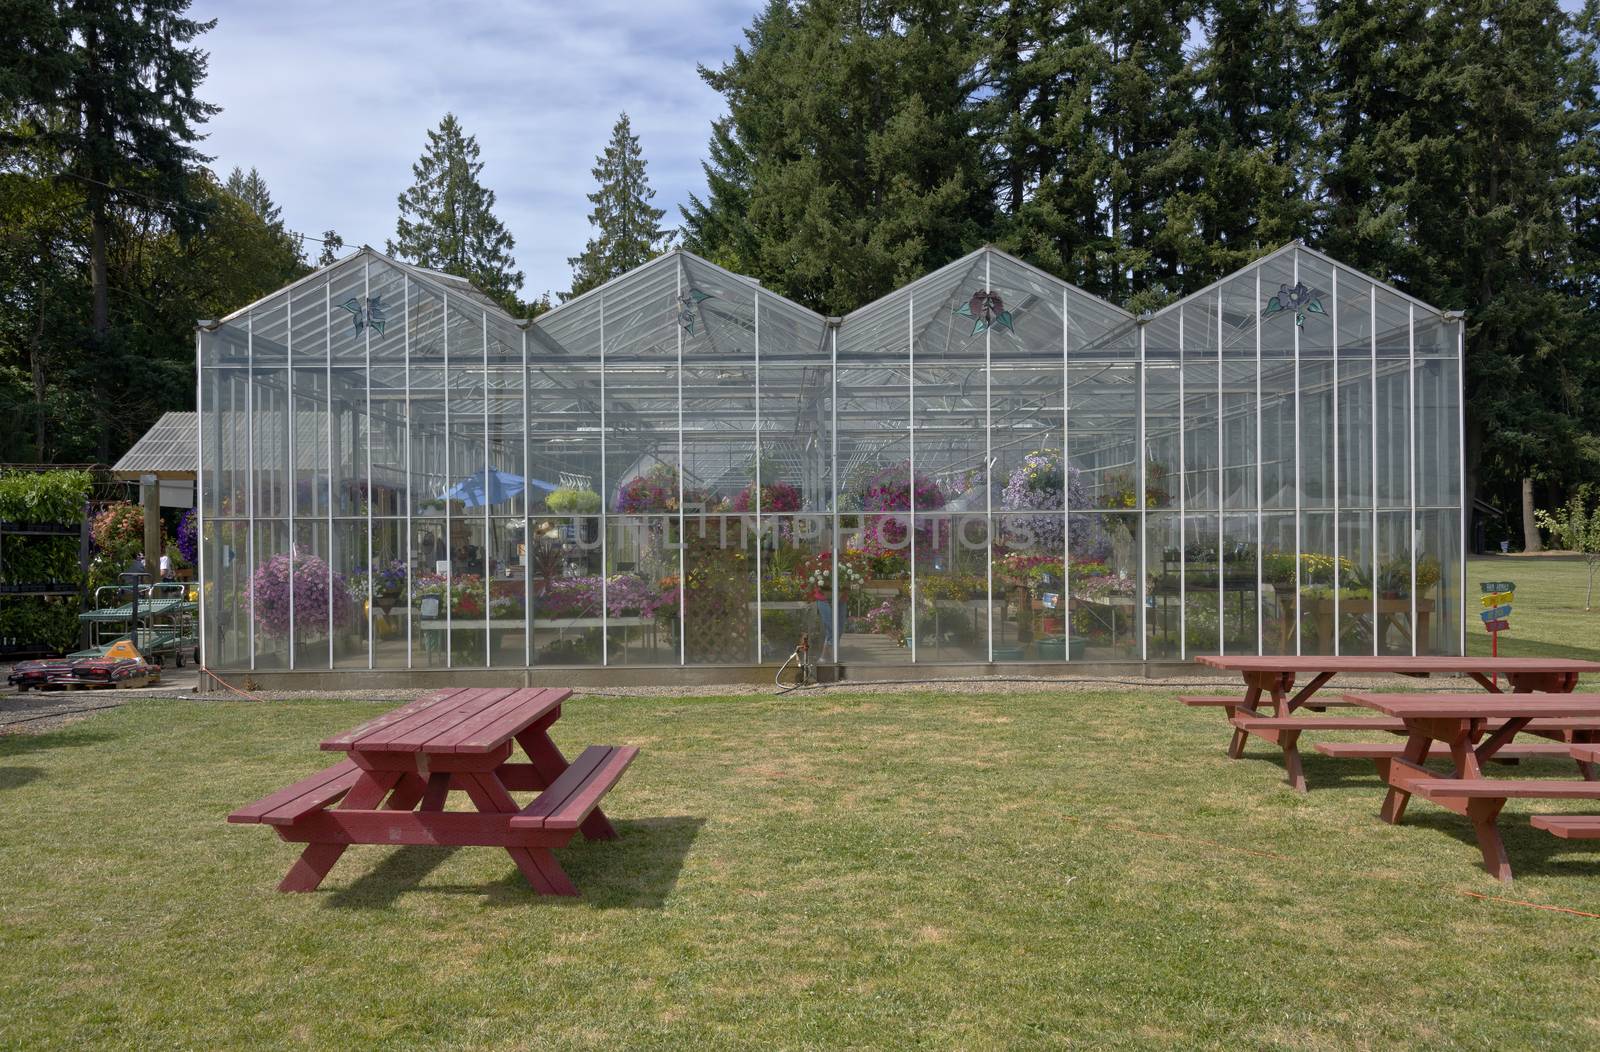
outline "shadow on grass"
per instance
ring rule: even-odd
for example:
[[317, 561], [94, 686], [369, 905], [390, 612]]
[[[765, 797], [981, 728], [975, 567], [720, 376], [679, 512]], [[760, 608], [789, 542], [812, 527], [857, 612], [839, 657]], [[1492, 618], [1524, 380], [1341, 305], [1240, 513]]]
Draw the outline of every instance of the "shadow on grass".
[[327, 907], [382, 910], [391, 907], [401, 895], [414, 891], [478, 896], [489, 906], [522, 907], [535, 903], [586, 905], [599, 908], [661, 909], [674, 889], [686, 857], [706, 819], [687, 816], [612, 821], [619, 835], [618, 840], [589, 842], [577, 837], [568, 847], [556, 850], [556, 859], [583, 895], [578, 899], [536, 896], [514, 864], [502, 855], [509, 874], [489, 884], [422, 884], [455, 850], [502, 851], [498, 848], [458, 848], [411, 846], [395, 849], [372, 869], [328, 896]]
[[52, 749], [95, 745], [117, 740], [118, 736], [96, 731], [87, 731], [75, 729], [66, 729], [61, 731], [42, 733], [0, 733], [0, 759], [4, 759]]
[[[1551, 876], [1592, 879], [1600, 877], [1600, 842], [1559, 838], [1531, 826], [1525, 815], [1519, 814], [1501, 818], [1500, 829], [1514, 877]], [[1429, 806], [1425, 801], [1412, 800], [1402, 825], [1443, 833], [1471, 847], [1475, 865], [1482, 861], [1476, 837], [1467, 818]]]
[[43, 769], [37, 767], [17, 766], [19, 767], [0, 767], [0, 790], [17, 788], [36, 780], [43, 774]]

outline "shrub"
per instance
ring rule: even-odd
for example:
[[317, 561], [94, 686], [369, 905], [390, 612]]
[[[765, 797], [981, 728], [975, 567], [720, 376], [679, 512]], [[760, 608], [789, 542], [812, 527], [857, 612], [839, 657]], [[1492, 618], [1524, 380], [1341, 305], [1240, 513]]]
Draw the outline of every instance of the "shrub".
[[554, 514], [587, 515], [599, 514], [603, 500], [598, 492], [592, 490], [563, 486], [549, 493], [545, 501], [547, 509]]

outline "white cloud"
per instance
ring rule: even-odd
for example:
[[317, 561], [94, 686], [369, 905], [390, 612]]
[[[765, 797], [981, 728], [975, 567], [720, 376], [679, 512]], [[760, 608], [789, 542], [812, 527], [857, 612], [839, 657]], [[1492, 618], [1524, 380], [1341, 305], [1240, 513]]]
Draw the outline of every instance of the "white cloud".
[[629, 112], [669, 226], [680, 222], [677, 207], [704, 184], [700, 168], [712, 120], [722, 112], [721, 98], [699, 79], [695, 64], [718, 66], [729, 58], [761, 0], [632, 3], [604, 0], [569, 5], [543, 0], [456, 5], [409, 1], [331, 5], [300, 0], [265, 4], [196, 0], [191, 16], [219, 23], [200, 43], [211, 55], [201, 97], [225, 108], [209, 123], [203, 150], [223, 175], [235, 165], [259, 168], [291, 228], [313, 235], [334, 227], [350, 245], [381, 245], [394, 231], [397, 195], [408, 185], [427, 130], [452, 110], [482, 147], [483, 182], [498, 195], [497, 213], [515, 237], [517, 262], [526, 273], [525, 297], [566, 288], [571, 275], [565, 259], [579, 252], [586, 238], [592, 167], [620, 110]]

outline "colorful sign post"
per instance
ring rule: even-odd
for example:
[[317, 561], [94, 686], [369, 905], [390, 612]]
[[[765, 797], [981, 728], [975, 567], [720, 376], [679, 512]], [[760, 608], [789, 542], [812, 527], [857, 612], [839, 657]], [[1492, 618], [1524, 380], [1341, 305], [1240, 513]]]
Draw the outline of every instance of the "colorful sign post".
[[1498, 634], [1509, 630], [1509, 619], [1513, 606], [1515, 583], [1510, 581], [1480, 582], [1482, 612], [1480, 617], [1491, 636], [1491, 655], [1498, 657]]

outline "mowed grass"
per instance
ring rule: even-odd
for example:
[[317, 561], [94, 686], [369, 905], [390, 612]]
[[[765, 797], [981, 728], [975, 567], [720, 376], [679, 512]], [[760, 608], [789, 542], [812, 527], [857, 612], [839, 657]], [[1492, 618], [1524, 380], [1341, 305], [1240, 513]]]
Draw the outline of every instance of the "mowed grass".
[[[1468, 559], [1467, 634], [1468, 654], [1489, 655], [1492, 641], [1481, 623], [1480, 583], [1512, 580], [1516, 585], [1509, 631], [1500, 635], [1499, 651], [1502, 656], [1575, 658], [1600, 661], [1600, 580], [1596, 586], [1596, 607], [1590, 611], [1583, 610], [1589, 572], [1581, 556], [1479, 556]], [[1600, 677], [1588, 676], [1580, 689], [1600, 691]]]
[[[328, 763], [315, 742], [381, 711], [370, 702], [212, 703], [140, 701], [55, 733], [0, 739], [4, 842], [0, 860], [0, 1048], [616, 1048], [1447, 1047], [1594, 1047], [1600, 1043], [1600, 920], [1516, 904], [1505, 898], [1600, 914], [1600, 846], [1562, 842], [1527, 826], [1531, 806], [1512, 802], [1503, 823], [1519, 881], [1505, 889], [1482, 872], [1465, 821], [1419, 801], [1401, 828], [1377, 820], [1381, 792], [1370, 765], [1308, 757], [1311, 794], [1292, 793], [1267, 746], [1229, 762], [1222, 719], [1154, 690], [1100, 694], [844, 695], [679, 700], [574, 699], [555, 731], [569, 755], [588, 742], [636, 743], [643, 752], [606, 803], [623, 837], [558, 852], [584, 899], [534, 898], [501, 850], [353, 847], [318, 893], [285, 896], [272, 890], [298, 850], [261, 827], [226, 825], [228, 811]], [[1570, 765], [1529, 762], [1523, 773], [1572, 777]]]

